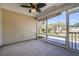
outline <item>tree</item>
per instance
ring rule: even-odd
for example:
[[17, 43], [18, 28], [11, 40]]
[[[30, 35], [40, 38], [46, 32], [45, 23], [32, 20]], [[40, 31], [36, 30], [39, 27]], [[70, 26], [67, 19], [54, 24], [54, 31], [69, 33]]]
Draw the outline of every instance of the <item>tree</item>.
[[64, 26], [64, 22], [59, 22], [58, 25], [59, 32], [62, 33], [62, 29], [63, 31], [65, 24]]
[[44, 34], [45, 30], [43, 27], [41, 30]]
[[76, 27], [79, 27], [79, 23], [77, 23], [72, 26]]
[[53, 30], [50, 28], [48, 28], [48, 33], [51, 33], [49, 32]]

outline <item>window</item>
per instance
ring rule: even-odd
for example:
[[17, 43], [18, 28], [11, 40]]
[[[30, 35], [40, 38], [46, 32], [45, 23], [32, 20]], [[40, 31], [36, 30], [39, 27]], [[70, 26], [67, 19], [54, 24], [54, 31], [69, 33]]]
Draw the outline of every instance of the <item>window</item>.
[[42, 21], [38, 21], [38, 37], [41, 37], [44, 38], [42, 37], [46, 38], [46, 20]]
[[65, 44], [66, 31], [66, 17], [65, 19], [66, 15], [66, 12], [62, 12], [61, 14], [55, 17], [48, 19], [48, 40], [53, 41], [58, 43]]

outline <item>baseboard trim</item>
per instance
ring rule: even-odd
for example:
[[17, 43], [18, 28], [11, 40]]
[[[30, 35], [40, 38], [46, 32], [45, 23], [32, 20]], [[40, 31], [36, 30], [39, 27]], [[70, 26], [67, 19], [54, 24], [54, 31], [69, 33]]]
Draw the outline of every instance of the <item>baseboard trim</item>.
[[3, 44], [1, 47], [1, 48], [7, 46], [20, 43], [29, 41], [34, 40], [36, 40], [36, 38], [31, 39], [22, 41], [20, 41], [16, 42], [7, 44]]

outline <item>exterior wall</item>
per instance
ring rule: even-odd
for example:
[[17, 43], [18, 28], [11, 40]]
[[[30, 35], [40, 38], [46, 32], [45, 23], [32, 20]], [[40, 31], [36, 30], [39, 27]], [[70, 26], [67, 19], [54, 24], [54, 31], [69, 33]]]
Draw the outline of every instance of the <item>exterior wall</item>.
[[2, 44], [2, 8], [0, 8], [0, 47]]
[[3, 12], [3, 23], [2, 21], [3, 25], [3, 42], [1, 43], [5, 44], [14, 43], [15, 42], [27, 40], [31, 39], [36, 38], [36, 20], [32, 17], [28, 16], [24, 14], [17, 13], [9, 10], [4, 9], [2, 10]]

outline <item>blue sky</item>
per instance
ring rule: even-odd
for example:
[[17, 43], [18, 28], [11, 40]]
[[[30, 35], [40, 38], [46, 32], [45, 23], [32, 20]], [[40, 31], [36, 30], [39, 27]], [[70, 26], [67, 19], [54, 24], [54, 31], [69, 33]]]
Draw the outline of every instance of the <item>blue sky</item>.
[[71, 25], [76, 24], [74, 23], [79, 23], [79, 12], [75, 12], [77, 13], [70, 14], [69, 17], [70, 21], [69, 21]]
[[[64, 19], [66, 19], [65, 12], [62, 12], [61, 15], [48, 19], [48, 24], [52, 23], [63, 22], [65, 23], [66, 20]], [[76, 23], [79, 23], [79, 12], [75, 12], [77, 13], [70, 14], [69, 17], [70, 20], [69, 21], [70, 25], [72, 25]]]

